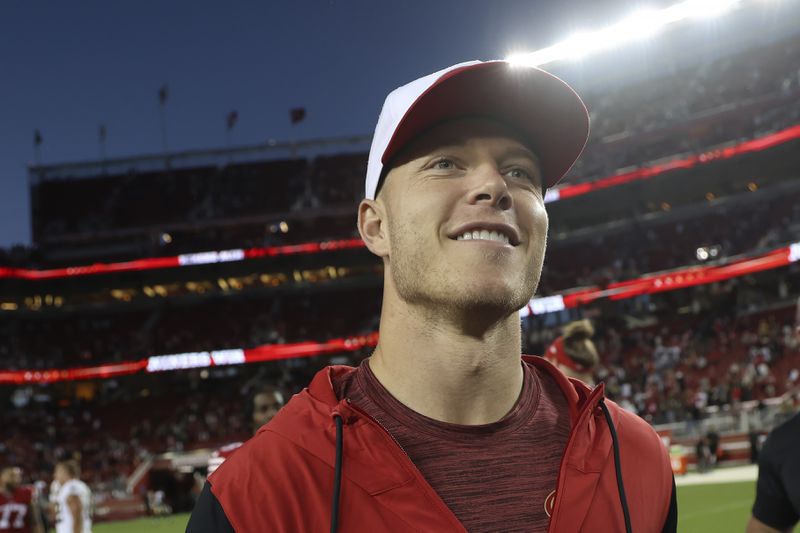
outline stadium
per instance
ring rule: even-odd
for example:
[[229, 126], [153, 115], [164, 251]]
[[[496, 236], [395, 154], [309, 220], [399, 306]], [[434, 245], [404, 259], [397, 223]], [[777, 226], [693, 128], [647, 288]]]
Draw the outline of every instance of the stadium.
[[[344, 135], [332, 129], [330, 136], [53, 163], [36, 161], [27, 167], [32, 244], [0, 249], [0, 466], [19, 466], [25, 484], [36, 487], [44, 527], [52, 524], [47, 502], [54, 466], [68, 459], [80, 463], [80, 478], [91, 490], [95, 532], [183, 531], [215, 458], [224, 447], [252, 437], [253, 397], [269, 385], [287, 399], [305, 388], [319, 370], [328, 365], [359, 365], [378, 345], [384, 267], [359, 236], [356, 223], [372, 135]], [[509, 54], [510, 63], [538, 65], [568, 82], [582, 96], [591, 117], [591, 134], [581, 157], [558, 186], [547, 190], [548, 247], [537, 295], [520, 311], [523, 354], [542, 355], [572, 321], [590, 320], [599, 359], [591, 370], [591, 381], [605, 384], [605, 395], [655, 428], [668, 449], [677, 484], [679, 532], [744, 531], [755, 497], [758, 455], [768, 433], [799, 410], [800, 404], [800, 192], [800, 5], [792, 0], [688, 2], [637, 13], [615, 26], [599, 27], [537, 51]], [[291, 122], [302, 123], [307, 110], [294, 107]]]

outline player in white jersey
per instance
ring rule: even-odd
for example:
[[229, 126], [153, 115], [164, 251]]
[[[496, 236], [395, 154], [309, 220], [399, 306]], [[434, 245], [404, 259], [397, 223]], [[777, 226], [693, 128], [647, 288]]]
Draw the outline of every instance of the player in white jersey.
[[80, 469], [76, 461], [63, 461], [56, 464], [54, 476], [60, 485], [56, 500], [56, 533], [91, 533], [92, 529], [91, 514], [91, 491], [87, 485], [80, 480]]

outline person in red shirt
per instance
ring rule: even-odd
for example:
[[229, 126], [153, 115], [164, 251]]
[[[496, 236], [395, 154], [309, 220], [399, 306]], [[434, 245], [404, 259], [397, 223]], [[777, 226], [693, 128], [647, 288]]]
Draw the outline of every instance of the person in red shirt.
[[41, 518], [36, 509], [34, 488], [22, 486], [22, 469], [15, 466], [8, 466], [0, 469], [0, 533], [44, 533]]
[[599, 357], [596, 347], [591, 339], [594, 335], [594, 328], [589, 320], [581, 320], [567, 324], [563, 330], [563, 335], [559, 336], [547, 349], [544, 355], [549, 361], [566, 375], [580, 380], [589, 385], [593, 384], [593, 370], [599, 361]]
[[493, 61], [455, 65], [398, 88], [387, 97], [377, 125], [369, 156], [364, 198], [358, 207], [358, 229], [368, 249], [384, 261], [384, 285], [379, 342], [373, 354], [357, 367], [327, 366], [268, 423], [209, 478], [187, 525], [188, 533], [235, 531], [437, 531], [655, 532], [676, 530], [675, 490], [668, 455], [657, 434], [646, 422], [604, 398], [604, 385], [593, 388], [567, 377], [542, 357], [521, 356], [520, 310], [534, 296], [541, 274], [549, 226], [544, 194], [570, 169], [588, 140], [589, 117], [584, 104], [566, 83], [540, 69]]

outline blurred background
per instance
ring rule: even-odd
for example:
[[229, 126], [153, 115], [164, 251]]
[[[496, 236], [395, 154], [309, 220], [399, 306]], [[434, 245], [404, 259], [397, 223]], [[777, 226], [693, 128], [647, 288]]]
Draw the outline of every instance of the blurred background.
[[654, 425], [669, 446], [678, 479], [681, 531], [741, 531], [752, 506], [758, 450], [768, 431], [800, 406], [800, 346], [794, 331], [800, 274], [800, 3], [795, 0], [619, 1], [460, 1], [385, 3], [358, 0], [224, 5], [208, 2], [39, 4], [6, 2], [0, 8], [0, 465], [21, 467], [23, 483], [36, 488], [45, 523], [55, 463], [76, 458], [93, 495], [95, 531], [183, 530], [205, 476], [226, 446], [251, 436], [255, 395], [269, 384], [288, 396], [302, 389], [316, 370], [329, 363], [358, 364], [377, 343], [383, 265], [364, 248], [354, 225], [372, 131], [385, 94], [405, 82], [463, 60], [504, 58], [540, 66], [565, 79], [583, 96], [592, 118], [589, 146], [559, 188], [548, 191], [549, 244], [539, 293], [521, 313], [524, 353], [542, 354], [570, 321], [590, 319], [599, 356], [590, 379], [605, 382], [610, 397]]

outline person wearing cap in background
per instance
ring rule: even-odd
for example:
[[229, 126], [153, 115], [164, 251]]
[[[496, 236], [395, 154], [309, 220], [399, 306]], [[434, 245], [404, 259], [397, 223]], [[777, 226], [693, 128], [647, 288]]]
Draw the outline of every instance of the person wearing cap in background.
[[599, 357], [596, 347], [591, 339], [594, 335], [594, 329], [590, 321], [584, 319], [567, 324], [563, 330], [563, 334], [554, 340], [543, 356], [568, 377], [578, 379], [589, 385], [594, 385], [592, 371], [599, 361]]
[[406, 84], [387, 95], [370, 148], [364, 198], [358, 207], [358, 229], [368, 249], [384, 261], [384, 285], [379, 342], [372, 356], [357, 367], [327, 366], [266, 425], [210, 476], [188, 525], [188, 532], [223, 531], [463, 531], [638, 532], [675, 531], [677, 519], [674, 482], [667, 451], [650, 425], [604, 398], [602, 384], [594, 389], [568, 378], [544, 358], [521, 356], [521, 326], [518, 311], [533, 297], [541, 275], [548, 225], [543, 195], [573, 166], [588, 138], [589, 118], [583, 102], [566, 83], [540, 69], [512, 65], [504, 61], [472, 62], [456, 65]]

